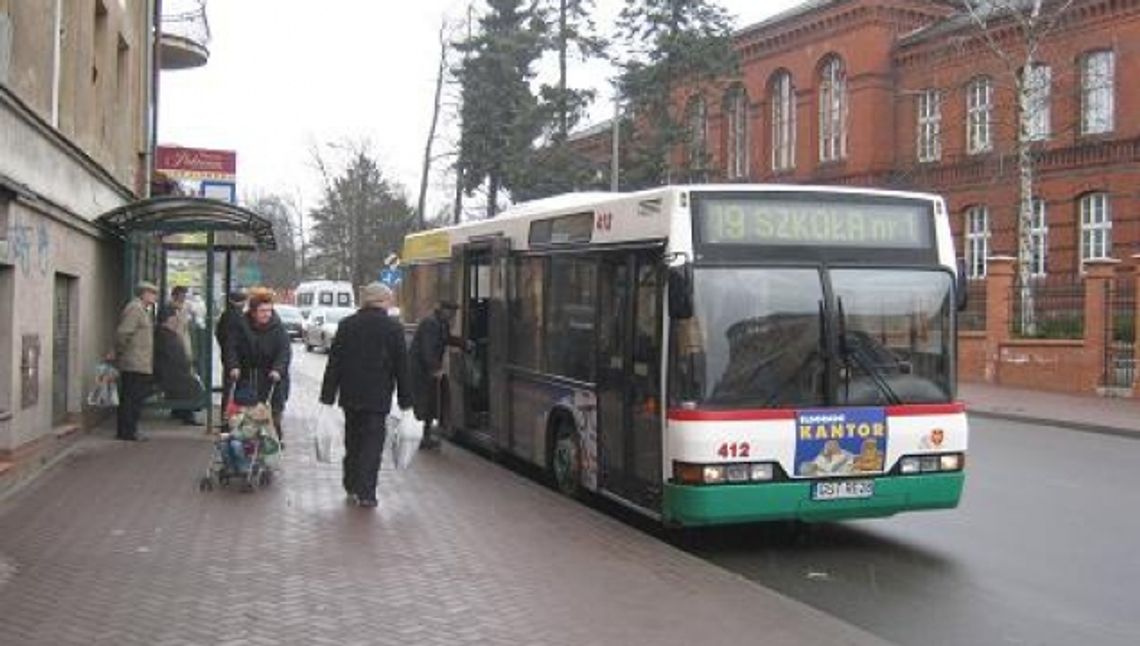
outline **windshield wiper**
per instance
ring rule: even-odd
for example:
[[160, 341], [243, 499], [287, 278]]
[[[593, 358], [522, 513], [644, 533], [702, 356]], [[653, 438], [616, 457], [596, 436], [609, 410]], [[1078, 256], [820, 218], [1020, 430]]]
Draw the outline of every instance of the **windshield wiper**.
[[878, 365], [874, 363], [868, 355], [868, 350], [860, 343], [850, 343], [847, 331], [846, 315], [844, 311], [842, 297], [837, 297], [839, 348], [844, 364], [844, 398], [845, 402], [850, 400], [849, 394], [851, 375], [851, 360], [854, 359], [856, 363], [871, 379], [890, 404], [900, 404], [901, 400], [880, 372]]

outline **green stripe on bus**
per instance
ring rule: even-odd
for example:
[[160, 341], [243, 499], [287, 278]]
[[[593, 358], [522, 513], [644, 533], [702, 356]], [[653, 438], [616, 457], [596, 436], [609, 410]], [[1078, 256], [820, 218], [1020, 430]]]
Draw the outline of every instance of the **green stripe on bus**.
[[956, 507], [960, 499], [965, 477], [963, 472], [882, 478], [875, 478], [875, 495], [868, 499], [817, 501], [811, 500], [811, 482], [801, 481], [743, 485], [697, 486], [665, 484], [663, 511], [663, 519], [669, 523], [685, 525], [712, 525], [796, 519], [811, 522], [832, 521], [889, 516], [900, 512], [929, 509], [947, 509]]

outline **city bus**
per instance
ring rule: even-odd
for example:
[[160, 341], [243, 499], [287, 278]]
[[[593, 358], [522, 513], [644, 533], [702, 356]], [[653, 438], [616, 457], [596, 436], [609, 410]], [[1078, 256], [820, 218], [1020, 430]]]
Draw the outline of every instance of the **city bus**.
[[447, 432], [546, 469], [559, 490], [573, 497], [593, 492], [675, 527], [785, 520], [825, 521], [888, 516], [904, 511], [955, 508], [963, 490], [968, 431], [964, 405], [956, 399], [956, 318], [966, 296], [961, 268], [956, 262], [945, 204], [934, 194], [794, 185], [685, 185], [630, 193], [578, 193], [518, 205], [493, 218], [408, 235], [402, 257], [408, 270], [400, 297], [406, 322], [414, 325], [444, 299], [459, 305], [451, 333], [463, 341], [450, 348], [443, 392]]

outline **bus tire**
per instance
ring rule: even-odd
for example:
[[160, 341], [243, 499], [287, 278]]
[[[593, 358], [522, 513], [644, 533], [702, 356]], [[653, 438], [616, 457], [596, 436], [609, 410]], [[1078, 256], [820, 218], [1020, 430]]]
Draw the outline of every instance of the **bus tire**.
[[559, 416], [554, 427], [550, 464], [550, 468], [555, 488], [561, 493], [572, 498], [578, 498], [581, 493], [581, 476], [582, 468], [580, 439], [575, 425], [564, 416]]

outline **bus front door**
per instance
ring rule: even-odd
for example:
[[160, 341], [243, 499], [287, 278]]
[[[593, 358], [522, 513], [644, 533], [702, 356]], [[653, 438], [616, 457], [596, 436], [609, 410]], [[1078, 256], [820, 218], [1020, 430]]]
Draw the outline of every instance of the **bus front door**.
[[467, 247], [463, 255], [463, 275], [460, 306], [462, 310], [461, 337], [467, 346], [459, 351], [462, 357], [457, 366], [459, 373], [452, 383], [462, 384], [462, 416], [464, 429], [491, 441], [496, 438], [486, 436], [490, 428], [489, 416], [491, 385], [489, 380], [492, 294], [492, 253], [488, 247]]
[[661, 333], [661, 290], [660, 252], [620, 252], [602, 259], [599, 275], [598, 362], [597, 368], [599, 457], [600, 486], [605, 490], [646, 509], [659, 510], [661, 489], [661, 401], [660, 397]]

